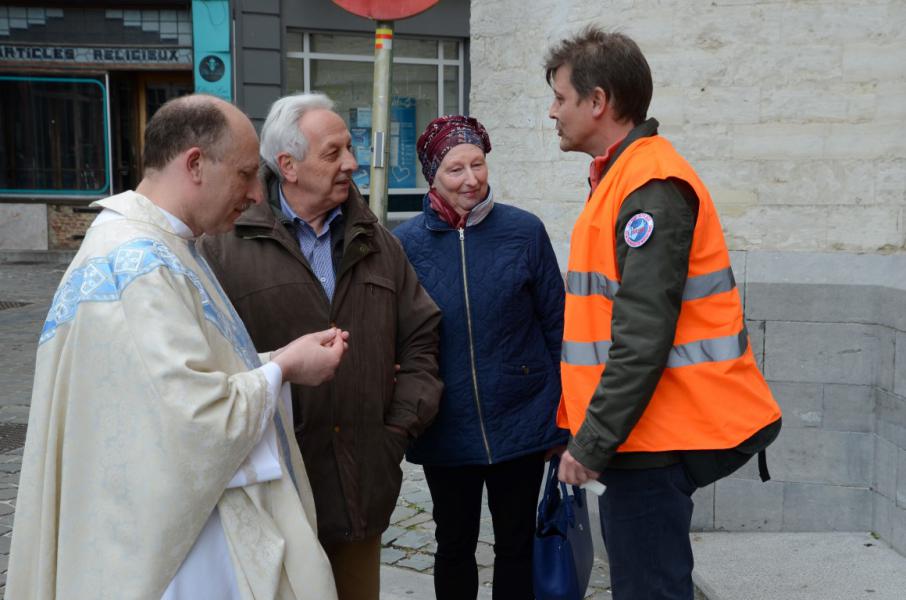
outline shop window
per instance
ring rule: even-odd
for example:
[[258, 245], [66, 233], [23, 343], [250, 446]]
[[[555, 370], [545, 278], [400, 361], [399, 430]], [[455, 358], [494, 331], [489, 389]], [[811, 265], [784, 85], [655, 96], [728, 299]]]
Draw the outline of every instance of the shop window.
[[[464, 49], [462, 40], [420, 38], [395, 35], [393, 42], [393, 55], [390, 164], [389, 183], [389, 209], [394, 212], [420, 210], [422, 197], [428, 188], [416, 156], [415, 145], [417, 138], [431, 120], [443, 114], [464, 114]], [[311, 91], [326, 93], [336, 104], [336, 109], [349, 126], [359, 166], [354, 180], [367, 195], [371, 156], [371, 113], [373, 86], [374, 41], [371, 35], [337, 33], [289, 32], [287, 36], [287, 92]]]
[[109, 194], [110, 186], [107, 95], [106, 80], [91, 78], [35, 77], [0, 76], [0, 194], [11, 195], [68, 196], [99, 196]]

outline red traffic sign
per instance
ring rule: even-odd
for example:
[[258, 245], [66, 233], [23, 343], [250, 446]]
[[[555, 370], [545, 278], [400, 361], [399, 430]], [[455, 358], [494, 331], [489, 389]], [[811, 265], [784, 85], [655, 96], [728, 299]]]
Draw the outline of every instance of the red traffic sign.
[[375, 20], [390, 21], [408, 18], [424, 11], [436, 4], [440, 0], [333, 0], [333, 2], [349, 12], [362, 17]]

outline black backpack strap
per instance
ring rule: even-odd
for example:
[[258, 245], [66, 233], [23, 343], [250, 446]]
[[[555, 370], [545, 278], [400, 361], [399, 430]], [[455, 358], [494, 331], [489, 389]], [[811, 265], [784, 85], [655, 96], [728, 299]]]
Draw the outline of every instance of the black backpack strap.
[[766, 454], [766, 450], [762, 450], [758, 452], [758, 465], [759, 475], [762, 482], [766, 482], [771, 479], [770, 474], [768, 470]]

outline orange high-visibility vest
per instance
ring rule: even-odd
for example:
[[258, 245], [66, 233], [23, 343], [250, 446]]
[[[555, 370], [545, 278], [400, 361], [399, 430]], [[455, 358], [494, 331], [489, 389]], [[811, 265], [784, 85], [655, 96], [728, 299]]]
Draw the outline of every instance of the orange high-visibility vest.
[[[734, 448], [782, 415], [754, 359], [744, 322], [743, 311], [718, 217], [708, 191], [690, 166], [663, 137], [653, 136], [636, 140], [619, 155], [593, 193], [572, 231], [568, 268], [563, 347], [561, 363], [563, 394], [557, 416], [558, 425], [576, 434], [585, 418], [588, 405], [605, 369], [611, 341], [612, 301], [621, 284], [616, 251], [617, 219], [624, 199], [649, 181], [676, 178], [689, 183], [700, 201], [690, 253], [688, 272], [674, 340], [667, 363], [646, 410], [618, 452], [721, 449]], [[657, 222], [652, 235], [657, 236]]]

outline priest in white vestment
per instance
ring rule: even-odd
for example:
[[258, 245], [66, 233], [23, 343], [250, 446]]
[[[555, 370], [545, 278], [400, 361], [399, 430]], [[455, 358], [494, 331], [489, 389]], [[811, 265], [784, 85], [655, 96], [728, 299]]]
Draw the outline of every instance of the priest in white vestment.
[[284, 381], [314, 386], [330, 378], [344, 353], [346, 334], [335, 329], [305, 336], [272, 353], [258, 354], [234, 309], [194, 247], [195, 236], [228, 230], [244, 208], [263, 199], [257, 178], [258, 142], [250, 121], [233, 105], [208, 96], [188, 96], [169, 102], [154, 115], [145, 134], [145, 177], [136, 189], [95, 203], [102, 209], [60, 284], [40, 336], [27, 439], [24, 453], [6, 589], [6, 599], [142, 599], [189, 600], [336, 599], [329, 563], [317, 540], [310, 487], [293, 433], [290, 406], [280, 399]]

